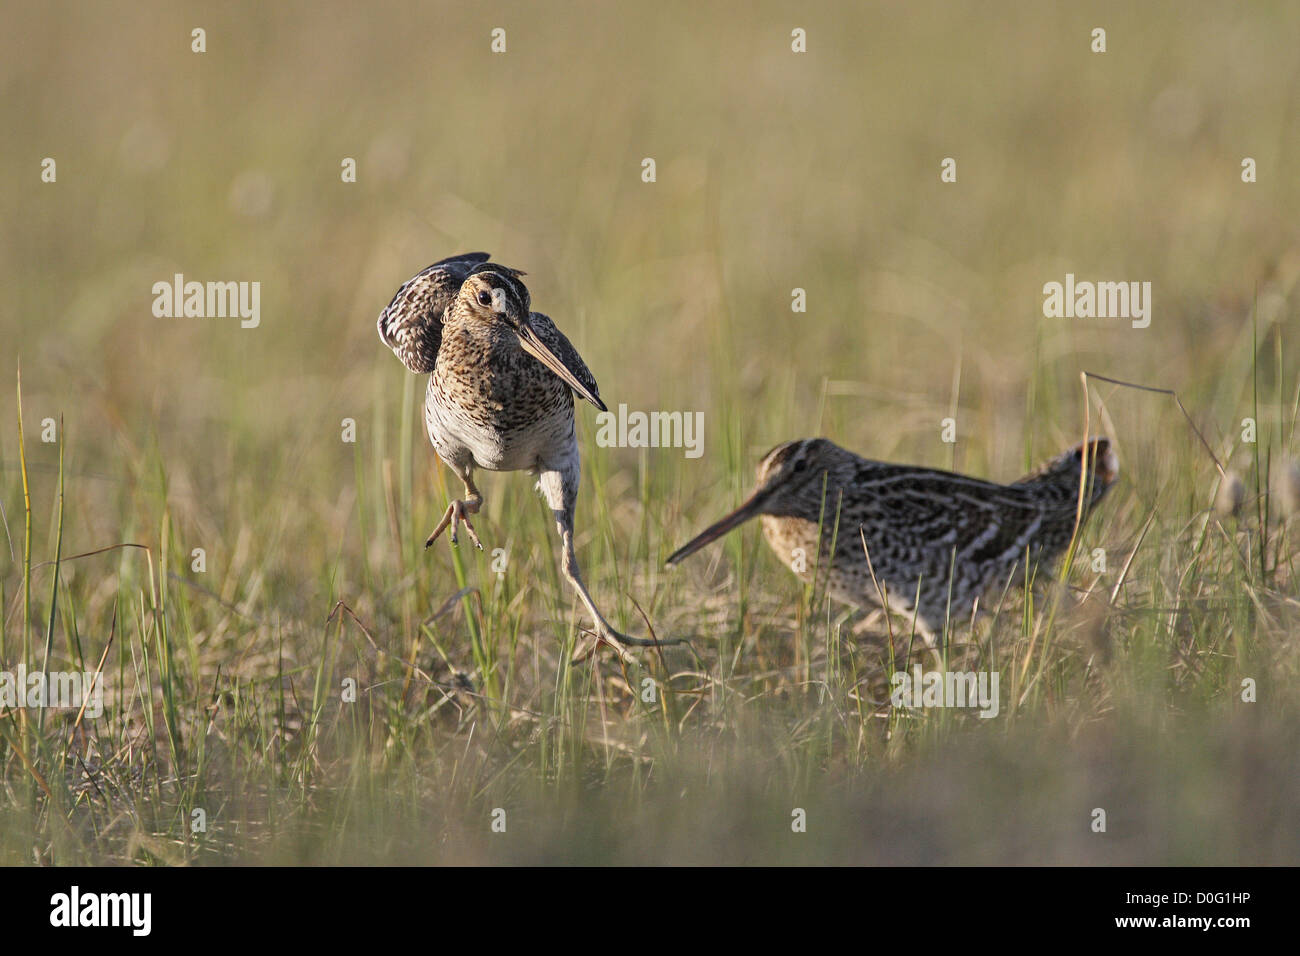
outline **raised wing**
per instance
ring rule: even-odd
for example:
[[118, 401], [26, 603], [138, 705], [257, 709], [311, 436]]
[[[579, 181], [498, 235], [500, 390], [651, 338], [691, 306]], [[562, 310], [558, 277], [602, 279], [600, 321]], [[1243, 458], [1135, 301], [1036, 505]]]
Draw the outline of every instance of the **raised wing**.
[[433, 371], [440, 345], [444, 311], [453, 300], [465, 279], [475, 267], [491, 258], [487, 253], [475, 252], [447, 258], [429, 266], [401, 285], [391, 302], [380, 314], [377, 323], [380, 338], [412, 372], [428, 373]]
[[[596, 399], [591, 403], [602, 411], [606, 409], [600, 397], [598, 387], [594, 377], [577, 351], [564, 334], [559, 330], [548, 316], [537, 312], [530, 312], [529, 323], [541, 341], [546, 347], [582, 385]], [[590, 401], [590, 397], [582, 396]]]

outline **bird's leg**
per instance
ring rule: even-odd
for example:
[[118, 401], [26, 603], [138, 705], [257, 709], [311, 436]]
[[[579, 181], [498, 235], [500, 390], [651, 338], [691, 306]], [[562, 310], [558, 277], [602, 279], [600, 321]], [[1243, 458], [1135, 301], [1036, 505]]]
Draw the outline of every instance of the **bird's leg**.
[[578, 478], [575, 467], [571, 473], [554, 470], [544, 471], [539, 476], [538, 487], [552, 509], [562, 544], [562, 572], [593, 619], [598, 641], [609, 644], [625, 656], [625, 646], [658, 646], [681, 643], [680, 640], [662, 641], [630, 637], [614, 629], [599, 612], [582, 579], [573, 542], [573, 511], [576, 500]]
[[479, 512], [483, 498], [473, 482], [472, 472], [467, 470], [460, 475], [465, 488], [465, 498], [453, 500], [449, 505], [442, 519], [425, 542], [425, 549], [429, 548], [440, 535], [450, 526], [450, 541], [452, 545], [458, 545], [458, 529], [462, 522], [478, 550], [484, 550], [480, 540], [468, 517]]
[[680, 639], [664, 641], [632, 637], [619, 632], [610, 625], [596, 607], [582, 579], [576, 557], [573, 541], [571, 513], [557, 516], [557, 525], [562, 541], [562, 571], [593, 619], [598, 640], [611, 645], [617, 650], [622, 650], [624, 645], [650, 647], [681, 643]]

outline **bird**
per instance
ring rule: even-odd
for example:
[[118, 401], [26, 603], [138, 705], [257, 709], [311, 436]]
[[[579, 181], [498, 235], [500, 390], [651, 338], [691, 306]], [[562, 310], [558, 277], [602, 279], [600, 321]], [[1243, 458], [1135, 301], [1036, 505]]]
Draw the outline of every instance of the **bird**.
[[473, 252], [450, 257], [432, 264], [402, 284], [376, 322], [380, 338], [412, 372], [429, 375], [424, 404], [425, 427], [436, 454], [463, 482], [465, 496], [453, 500], [424, 544], [427, 550], [448, 528], [451, 546], [457, 546], [462, 525], [480, 551], [483, 546], [470, 518], [481, 510], [483, 498], [473, 479], [475, 468], [501, 472], [525, 470], [537, 476], [537, 486], [552, 512], [562, 542], [562, 571], [593, 619], [598, 640], [626, 653], [622, 645], [651, 646], [677, 642], [632, 638], [615, 630], [598, 610], [583, 582], [573, 543], [574, 515], [580, 479], [580, 457], [575, 431], [574, 393], [601, 411], [607, 411], [595, 379], [576, 349], [547, 315], [531, 311], [531, 299], [520, 270], [494, 263], [486, 252]]
[[[667, 558], [670, 567], [755, 516], [761, 516], [764, 535], [771, 549], [806, 583], [818, 575], [836, 600], [859, 607], [881, 606], [912, 619], [917, 634], [932, 647], [948, 622], [970, 617], [980, 597], [994, 587], [1031, 579], [1036, 568], [1052, 561], [1069, 545], [1076, 528], [1116, 481], [1120, 467], [1110, 439], [1096, 438], [1067, 450], [1019, 480], [1004, 485], [941, 470], [868, 460], [822, 438], [787, 441], [770, 450], [758, 464], [756, 490], [741, 506], [713, 524]], [[1086, 478], [1084, 497], [1080, 497], [1080, 478]]]

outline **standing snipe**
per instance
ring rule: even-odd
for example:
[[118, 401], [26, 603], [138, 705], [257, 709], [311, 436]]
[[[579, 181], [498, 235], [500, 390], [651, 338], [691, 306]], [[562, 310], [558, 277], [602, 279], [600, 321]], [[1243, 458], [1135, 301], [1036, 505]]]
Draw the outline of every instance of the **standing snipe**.
[[605, 412], [596, 381], [575, 349], [547, 316], [530, 311], [530, 296], [518, 270], [489, 262], [486, 253], [469, 253], [436, 262], [403, 284], [377, 321], [380, 337], [412, 372], [430, 373], [425, 402], [425, 425], [436, 453], [463, 481], [466, 497], [452, 501], [426, 543], [427, 549], [447, 527], [454, 546], [462, 523], [478, 548], [483, 548], [469, 518], [481, 508], [482, 498], [472, 479], [475, 467], [496, 471], [526, 470], [539, 476], [537, 486], [553, 512], [563, 543], [563, 572], [594, 619], [598, 636], [607, 643], [652, 646], [660, 642], [628, 637], [613, 629], [598, 611], [581, 578], [573, 543], [573, 519], [580, 477], [580, 459], [575, 433], [573, 391]]
[[882, 463], [858, 457], [823, 438], [787, 442], [771, 450], [757, 466], [757, 489], [745, 503], [668, 557], [671, 565], [758, 514], [769, 546], [804, 580], [811, 580], [818, 565], [833, 597], [856, 606], [881, 605], [881, 590], [892, 611], [915, 615], [917, 630], [931, 645], [949, 617], [955, 622], [969, 616], [976, 600], [992, 588], [1025, 578], [1024, 568], [1049, 562], [1068, 545], [1075, 528], [1081, 477], [1088, 474], [1084, 518], [1118, 476], [1118, 461], [1107, 439], [1096, 439], [1067, 451], [1015, 483], [1002, 485], [939, 470]]

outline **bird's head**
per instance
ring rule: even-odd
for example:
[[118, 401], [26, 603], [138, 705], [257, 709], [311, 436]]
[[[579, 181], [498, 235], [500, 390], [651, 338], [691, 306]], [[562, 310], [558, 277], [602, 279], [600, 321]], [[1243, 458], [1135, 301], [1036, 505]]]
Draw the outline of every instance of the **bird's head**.
[[735, 510], [707, 528], [666, 560], [669, 565], [676, 563], [750, 519], [762, 514], [787, 514], [794, 506], [798, 514], [797, 502], [805, 498], [821, 500], [827, 488], [827, 475], [847, 454], [832, 442], [821, 438], [788, 441], [775, 447], [765, 455], [756, 468], [756, 488], [749, 498]]
[[1020, 480], [1018, 484], [1046, 484], [1064, 489], [1071, 498], [1077, 496], [1078, 483], [1082, 474], [1090, 488], [1090, 502], [1095, 503], [1114, 485], [1119, 476], [1120, 469], [1118, 457], [1109, 438], [1092, 438], [1088, 442], [1078, 444], [1048, 461], [1039, 468]]
[[455, 311], [461, 321], [494, 324], [515, 334], [523, 351], [531, 355], [582, 397], [604, 411], [605, 407], [599, 397], [568, 368], [542, 339], [533, 323], [529, 290], [519, 278], [524, 272], [492, 263], [484, 263], [470, 272], [459, 291]]
[[834, 464], [835, 453], [842, 450], [825, 438], [813, 438], [788, 441], [777, 446], [767, 453], [756, 467], [756, 492], [799, 486], [814, 478], [820, 483], [824, 472]]
[[485, 262], [468, 275], [458, 293], [458, 310], [466, 320], [488, 323], [500, 323], [515, 331], [525, 324], [530, 311], [530, 293], [519, 277], [524, 274], [516, 270]]

